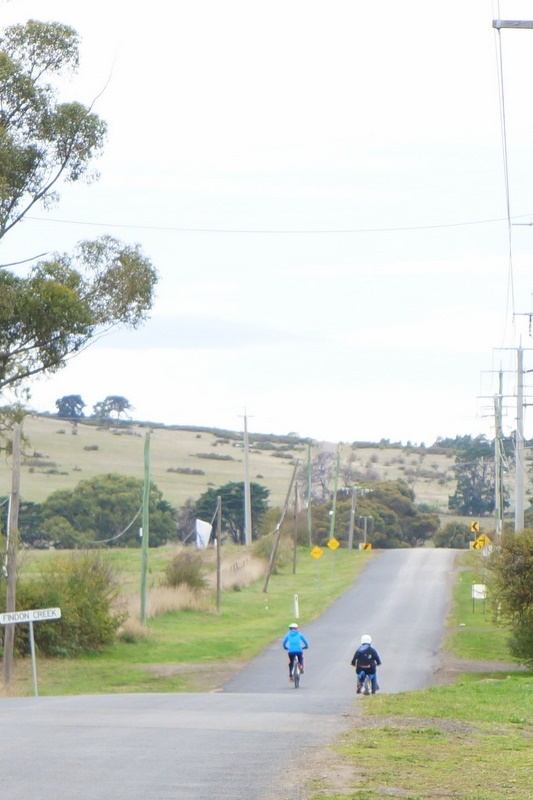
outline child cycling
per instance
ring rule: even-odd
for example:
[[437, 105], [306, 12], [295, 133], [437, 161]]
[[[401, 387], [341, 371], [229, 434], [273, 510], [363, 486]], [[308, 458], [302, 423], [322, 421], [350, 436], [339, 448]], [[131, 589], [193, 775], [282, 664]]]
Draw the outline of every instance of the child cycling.
[[293, 681], [292, 671], [295, 658], [298, 658], [301, 674], [304, 670], [303, 650], [308, 649], [309, 645], [305, 636], [299, 631], [299, 627], [297, 623], [290, 623], [288, 631], [283, 640], [282, 645], [284, 649], [288, 652], [289, 662], [289, 679]]
[[355, 652], [350, 665], [355, 667], [358, 681], [356, 690], [357, 694], [361, 692], [366, 675], [370, 676], [373, 695], [379, 688], [377, 680], [377, 666], [382, 664], [378, 651], [372, 645], [372, 637], [365, 633], [361, 638], [361, 643]]

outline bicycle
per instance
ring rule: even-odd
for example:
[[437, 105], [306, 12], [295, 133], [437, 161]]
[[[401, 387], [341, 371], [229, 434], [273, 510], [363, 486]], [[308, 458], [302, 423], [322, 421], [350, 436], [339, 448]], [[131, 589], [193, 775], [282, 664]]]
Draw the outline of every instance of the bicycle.
[[296, 657], [293, 662], [292, 672], [292, 676], [295, 689], [298, 689], [300, 684], [301, 670], [300, 664], [298, 658]]
[[372, 679], [370, 675], [366, 674], [363, 682], [362, 691], [363, 694], [368, 695], [372, 693], [373, 688], [372, 683]]

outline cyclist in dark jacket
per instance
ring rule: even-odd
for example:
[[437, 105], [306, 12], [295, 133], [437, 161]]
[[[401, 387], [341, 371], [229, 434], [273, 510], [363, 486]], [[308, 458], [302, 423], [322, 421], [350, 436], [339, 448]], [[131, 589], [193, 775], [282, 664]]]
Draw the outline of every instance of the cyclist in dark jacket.
[[365, 677], [370, 675], [372, 686], [373, 695], [379, 688], [377, 680], [377, 666], [382, 664], [378, 651], [372, 645], [372, 637], [365, 633], [361, 638], [361, 643], [355, 652], [350, 665], [355, 667], [358, 681], [356, 692], [360, 693], [362, 689]]

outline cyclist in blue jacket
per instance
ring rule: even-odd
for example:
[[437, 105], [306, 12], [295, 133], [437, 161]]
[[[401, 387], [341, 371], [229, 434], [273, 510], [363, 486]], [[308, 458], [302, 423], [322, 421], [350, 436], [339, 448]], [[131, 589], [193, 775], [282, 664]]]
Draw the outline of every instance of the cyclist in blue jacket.
[[289, 679], [292, 680], [292, 669], [295, 658], [298, 658], [301, 673], [304, 672], [303, 650], [309, 648], [309, 644], [305, 636], [299, 631], [299, 627], [297, 623], [290, 623], [288, 631], [283, 640], [282, 645], [284, 649], [288, 652], [289, 660]]

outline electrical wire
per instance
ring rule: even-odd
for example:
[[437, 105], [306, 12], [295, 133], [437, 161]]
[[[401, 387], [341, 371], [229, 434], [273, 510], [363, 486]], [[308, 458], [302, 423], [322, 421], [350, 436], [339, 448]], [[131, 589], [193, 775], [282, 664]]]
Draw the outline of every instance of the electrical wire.
[[[81, 225], [97, 227], [160, 231], [165, 232], [190, 233], [260, 235], [329, 235], [397, 232], [441, 229], [507, 222], [509, 226], [509, 207], [507, 217], [449, 223], [442, 223], [429, 225], [367, 228], [325, 229], [262, 229], [185, 227], [126, 224], [65, 219], [53, 219], [41, 217], [27, 216], [26, 220], [69, 225]], [[532, 213], [515, 216], [515, 219], [530, 217]]]

